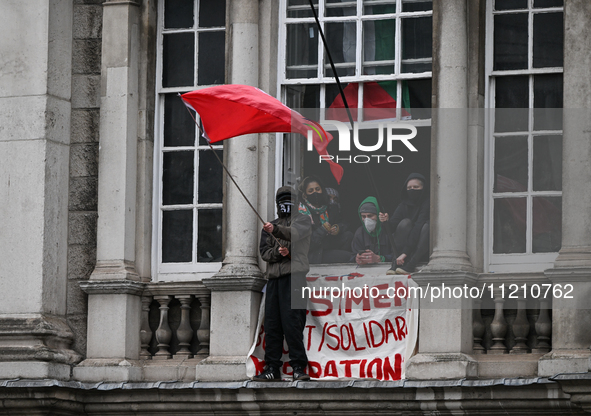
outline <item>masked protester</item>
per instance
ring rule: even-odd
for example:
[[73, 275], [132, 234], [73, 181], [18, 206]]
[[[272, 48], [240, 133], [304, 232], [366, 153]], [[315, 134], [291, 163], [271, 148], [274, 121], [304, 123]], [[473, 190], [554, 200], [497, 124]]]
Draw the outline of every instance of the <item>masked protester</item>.
[[297, 210], [302, 214], [311, 218], [312, 226], [312, 233], [310, 243], [309, 262], [313, 264], [324, 263], [345, 263], [349, 261], [350, 254], [349, 250], [351, 242], [352, 233], [346, 230], [346, 225], [337, 221], [339, 216], [334, 210], [335, 205], [330, 203], [330, 199], [329, 195], [318, 178], [311, 176], [303, 180], [299, 188], [301, 196], [301, 201]]
[[354, 261], [358, 264], [371, 264], [384, 262], [388, 262], [392, 260], [392, 249], [388, 241], [388, 237], [379, 220], [378, 221], [379, 206], [375, 197], [369, 196], [360, 205], [358, 211], [362, 225], [357, 230], [353, 239], [351, 247], [353, 252], [352, 256], [350, 260]]
[[302, 289], [306, 284], [306, 275], [309, 270], [308, 253], [311, 230], [310, 218], [301, 214], [293, 207], [296, 203], [296, 193], [290, 186], [283, 186], [277, 191], [276, 199], [278, 218], [265, 224], [262, 231], [259, 251], [263, 260], [267, 262], [267, 285], [265, 303], [265, 320], [264, 324], [266, 345], [265, 350], [265, 358], [266, 368], [260, 375], [254, 376], [252, 380], [263, 381], [280, 380], [280, 372], [284, 338], [288, 345], [290, 362], [294, 380], [310, 380], [305, 372], [308, 362], [303, 341], [303, 332], [306, 320], [306, 300], [302, 296]]
[[409, 274], [415, 271], [418, 262], [426, 260], [429, 246], [429, 222], [430, 208], [429, 197], [425, 177], [417, 173], [411, 173], [405, 182], [402, 192], [402, 200], [391, 217], [387, 214], [380, 213], [378, 219], [382, 222], [389, 221], [390, 229], [394, 230], [393, 239], [395, 245], [392, 256], [392, 265], [387, 274]]

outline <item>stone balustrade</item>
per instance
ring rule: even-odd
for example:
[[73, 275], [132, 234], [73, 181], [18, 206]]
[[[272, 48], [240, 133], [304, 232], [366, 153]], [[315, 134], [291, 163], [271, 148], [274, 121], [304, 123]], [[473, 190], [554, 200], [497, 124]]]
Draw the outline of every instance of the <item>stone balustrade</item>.
[[141, 347], [140, 358], [144, 360], [155, 360], [202, 359], [209, 356], [210, 324], [210, 291], [200, 282], [164, 282], [148, 284], [142, 295], [142, 312], [140, 333]]
[[[473, 318], [473, 335], [474, 339], [473, 350], [474, 354], [500, 355], [505, 354], [526, 354], [530, 353], [539, 354], [548, 353], [551, 349], [552, 323], [552, 293], [549, 280], [542, 275], [533, 274], [522, 276], [501, 276], [482, 275], [479, 279], [480, 285], [488, 286], [482, 298], [474, 301]], [[549, 287], [548, 293], [544, 294]]]

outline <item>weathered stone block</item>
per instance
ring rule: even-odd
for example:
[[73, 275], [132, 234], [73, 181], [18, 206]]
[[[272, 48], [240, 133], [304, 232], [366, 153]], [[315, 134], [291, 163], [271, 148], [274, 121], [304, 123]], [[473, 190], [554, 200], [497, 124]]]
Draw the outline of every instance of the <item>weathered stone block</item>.
[[71, 119], [72, 126], [71, 129], [71, 143], [80, 143], [99, 142], [99, 130], [100, 110], [96, 109], [79, 109], [77, 110], [72, 110]]
[[86, 314], [87, 308], [87, 296], [80, 288], [78, 281], [74, 280], [70, 280], [67, 284], [67, 315], [79, 315]]
[[76, 352], [84, 357], [86, 356], [87, 342], [86, 343], [87, 325], [87, 315], [85, 314], [83, 315], [71, 315], [67, 317], [67, 322], [72, 331], [74, 335], [73, 343], [70, 348]]
[[100, 75], [73, 75], [72, 80], [72, 108], [98, 108], [100, 104]]
[[74, 14], [73, 35], [74, 39], [96, 38], [100, 38], [102, 34], [102, 8], [100, 4], [77, 4], [74, 8]]
[[69, 219], [69, 227], [68, 244], [83, 244], [92, 245], [96, 243], [97, 221], [98, 214], [94, 213], [80, 213], [70, 212]]
[[90, 144], [80, 144], [71, 146], [70, 151], [70, 177], [84, 177], [91, 176], [95, 177], [98, 176], [98, 143], [92, 143]]
[[101, 43], [100, 39], [82, 39], [73, 41], [73, 47], [72, 70], [73, 74], [100, 74], [101, 66]]
[[75, 280], [87, 280], [90, 276], [96, 264], [96, 246], [82, 245], [70, 245], [68, 248], [68, 279]]
[[69, 200], [69, 211], [97, 211], [98, 187], [98, 179], [95, 177], [79, 177], [70, 179]]

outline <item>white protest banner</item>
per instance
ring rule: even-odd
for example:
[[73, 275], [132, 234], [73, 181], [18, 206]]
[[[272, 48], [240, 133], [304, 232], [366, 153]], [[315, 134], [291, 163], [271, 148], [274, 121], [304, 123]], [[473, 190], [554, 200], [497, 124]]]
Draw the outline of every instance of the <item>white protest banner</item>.
[[[304, 343], [309, 362], [307, 371], [312, 379], [332, 380], [353, 378], [358, 379], [398, 380], [404, 378], [405, 365], [415, 349], [418, 331], [418, 299], [409, 295], [409, 288], [416, 291], [417, 285], [408, 275], [385, 275], [383, 270], [356, 268], [356, 264], [331, 269], [331, 275], [307, 274], [308, 285], [302, 294], [308, 301], [307, 317], [304, 332]], [[264, 302], [263, 298], [255, 339], [247, 360], [247, 375], [251, 377], [263, 371], [265, 338], [264, 329]], [[287, 347], [284, 342], [282, 376], [291, 376]]]

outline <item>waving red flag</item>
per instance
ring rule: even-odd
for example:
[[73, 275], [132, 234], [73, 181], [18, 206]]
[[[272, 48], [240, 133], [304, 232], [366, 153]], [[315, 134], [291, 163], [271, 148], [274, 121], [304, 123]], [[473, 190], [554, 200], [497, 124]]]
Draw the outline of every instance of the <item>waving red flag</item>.
[[[256, 133], [287, 132], [294, 132], [299, 133], [307, 137], [308, 131], [312, 131], [313, 144], [319, 155], [328, 155], [326, 147], [333, 137], [317, 123], [305, 118], [299, 113], [289, 108], [273, 97], [259, 89], [251, 86], [230, 84], [211, 87], [186, 93], [181, 96], [186, 105], [195, 111], [200, 115], [207, 138], [211, 143], [242, 135]], [[343, 175], [343, 168], [333, 161], [326, 158], [332, 173], [339, 185]]]

